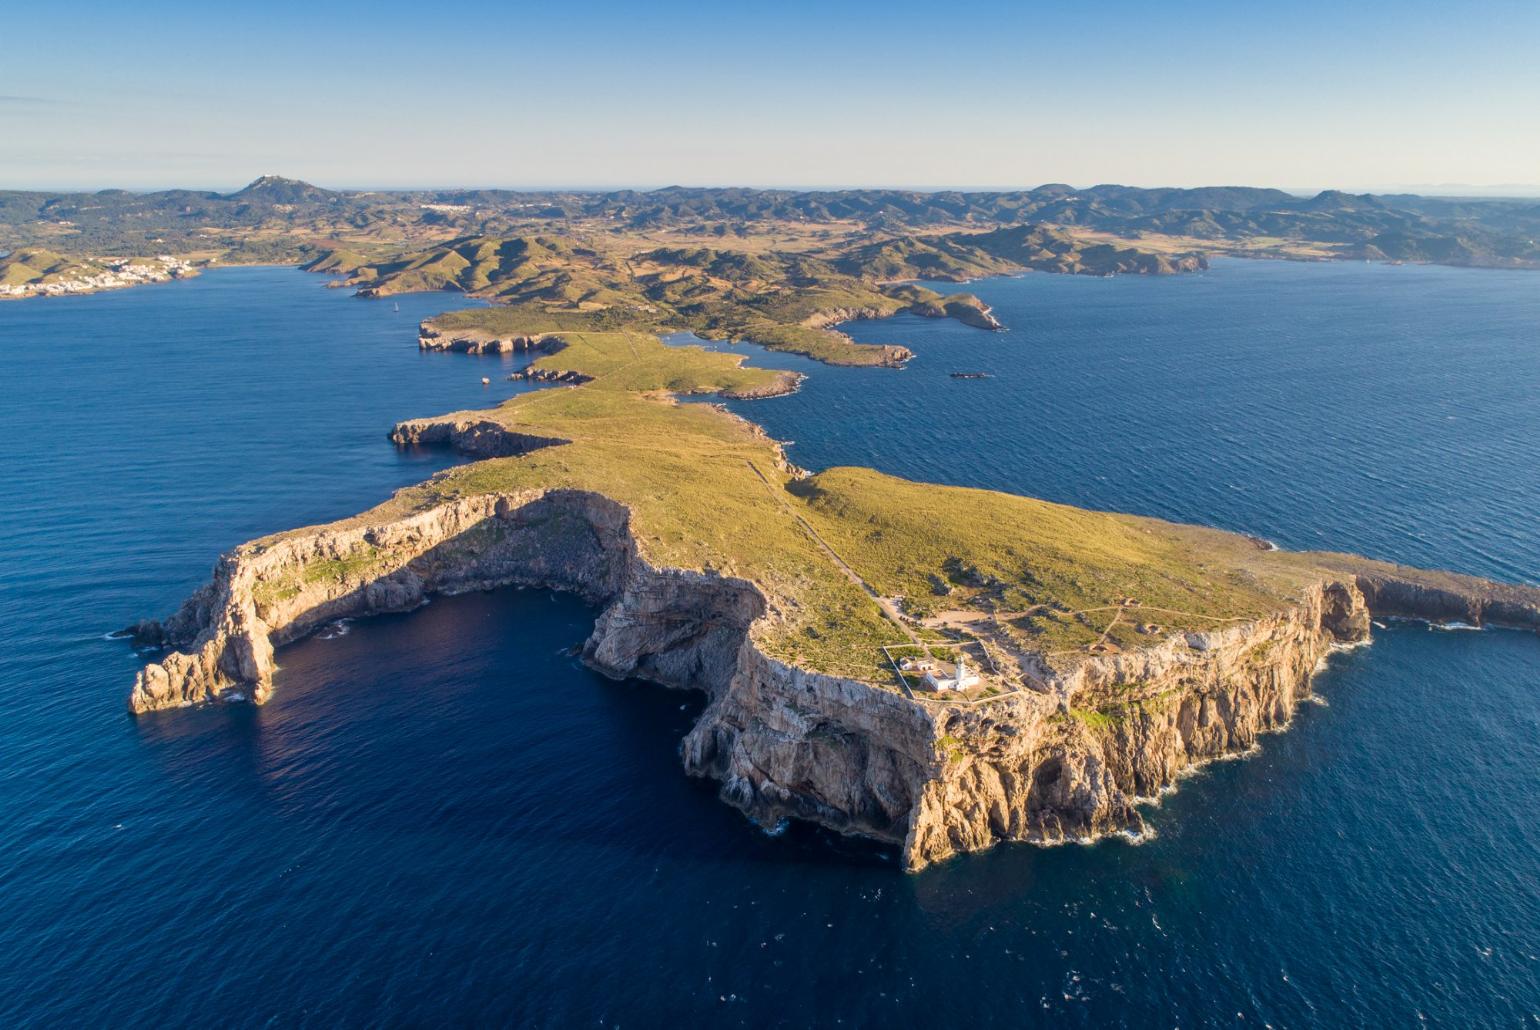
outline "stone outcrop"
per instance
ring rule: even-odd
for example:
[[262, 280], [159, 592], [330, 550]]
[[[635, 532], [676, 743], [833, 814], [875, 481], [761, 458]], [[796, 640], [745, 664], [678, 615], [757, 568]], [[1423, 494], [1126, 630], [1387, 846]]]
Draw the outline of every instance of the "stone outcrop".
[[922, 317], [939, 319], [952, 318], [965, 325], [989, 331], [1003, 331], [1005, 327], [993, 314], [992, 308], [972, 296], [963, 298], [939, 298], [935, 300], [926, 299], [915, 301], [906, 309], [908, 313]]
[[512, 380], [519, 380], [551, 385], [579, 385], [591, 381], [591, 377], [572, 370], [528, 368], [513, 373], [508, 377]]
[[430, 321], [423, 321], [419, 328], [419, 348], [423, 350], [443, 351], [476, 354], [509, 353], [542, 349], [552, 338], [552, 334], [499, 334], [476, 328], [456, 329], [445, 329]]
[[1332, 647], [1367, 640], [1370, 624], [1362, 596], [1349, 584], [1325, 582], [1314, 585], [1295, 605], [1273, 616], [1205, 633], [1177, 634], [1141, 651], [1088, 658], [1070, 672], [1047, 680], [1048, 694], [1020, 695], [998, 712], [986, 708], [948, 711], [940, 727], [943, 739], [949, 739], [943, 774], [930, 784], [918, 810], [905, 852], [914, 866], [960, 851], [976, 850], [1002, 839], [1056, 842], [1140, 828], [1136, 802], [1155, 795], [1194, 764], [1253, 747], [1262, 734], [1282, 728], [1310, 689], [1311, 675]]
[[[722, 781], [722, 797], [766, 825], [792, 817], [893, 843], [910, 869], [1006, 841], [1054, 842], [1140, 828], [1137, 803], [1166, 787], [1193, 764], [1253, 747], [1261, 735], [1286, 726], [1323, 658], [1334, 647], [1368, 640], [1371, 613], [1540, 627], [1540, 591], [1459, 578], [1380, 571], [1322, 576], [1283, 611], [1208, 632], [1175, 633], [1135, 651], [1092, 656], [1025, 689], [973, 704], [910, 698], [882, 686], [790, 667], [759, 650], [755, 629], [774, 617], [754, 583], [714, 573], [656, 567], [638, 550], [626, 508], [595, 493], [571, 490], [538, 490], [449, 500], [426, 509], [298, 531], [245, 544], [220, 559], [212, 580], [167, 621], [136, 624], [138, 638], [176, 648], [140, 673], [129, 701], [135, 714], [214, 700], [264, 701], [271, 695], [275, 648], [338, 618], [412, 609], [432, 595], [518, 584], [572, 591], [603, 607], [583, 655], [596, 670], [706, 692], [709, 704], [681, 747], [686, 770]], [[397, 433], [420, 440], [442, 431], [472, 450], [529, 444], [441, 421]]]
[[567, 443], [562, 439], [514, 432], [492, 419], [476, 417], [472, 412], [456, 416], [406, 420], [397, 424], [390, 433], [390, 439], [400, 446], [448, 446], [470, 457], [483, 458], [515, 456], [545, 447]]
[[[804, 319], [801, 324], [809, 328], [819, 329], [838, 335], [854, 344], [854, 340], [835, 327], [843, 323], [852, 321], [882, 319], [890, 316], [893, 311], [870, 307], [838, 307], [820, 311]], [[913, 352], [906, 347], [894, 344], [866, 344], [862, 346], [877, 348], [878, 359], [873, 364], [879, 367], [902, 368], [913, 356]], [[752, 341], [752, 336], [746, 337]]]
[[1436, 623], [1460, 623], [1472, 626], [1496, 625], [1540, 631], [1540, 609], [1535, 588], [1493, 582], [1471, 577], [1448, 574], [1424, 574], [1414, 570], [1385, 566], [1358, 573], [1354, 579], [1374, 612], [1383, 617], [1421, 619]]
[[944, 306], [944, 313], [965, 325], [989, 331], [1003, 331], [1005, 326], [994, 316], [992, 308], [980, 302], [974, 303], [951, 301]]
[[801, 373], [779, 369], [768, 383], [758, 386], [746, 386], [720, 391], [720, 395], [726, 398], [740, 400], [763, 399], [791, 394], [797, 391], [805, 377]]

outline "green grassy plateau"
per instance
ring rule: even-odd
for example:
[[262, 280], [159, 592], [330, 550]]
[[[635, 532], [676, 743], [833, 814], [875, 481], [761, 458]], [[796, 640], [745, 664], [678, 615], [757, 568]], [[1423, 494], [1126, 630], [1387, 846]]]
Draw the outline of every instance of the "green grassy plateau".
[[[656, 565], [717, 572], [753, 581], [770, 601], [770, 616], [757, 626], [758, 643], [768, 654], [806, 668], [896, 686], [879, 648], [913, 635], [930, 640], [983, 638], [952, 623], [982, 614], [994, 628], [987, 645], [1002, 664], [1013, 654], [1036, 654], [1052, 665], [1073, 661], [1095, 650], [1135, 645], [1152, 621], [1165, 633], [1216, 626], [1281, 610], [1318, 571], [1311, 557], [1268, 551], [1243, 536], [1133, 516], [1087, 511], [1009, 494], [914, 483], [858, 468], [835, 468], [810, 476], [788, 465], [778, 447], [755, 426], [712, 405], [677, 403], [676, 394], [773, 389], [778, 372], [742, 367], [740, 356], [666, 345], [647, 332], [558, 332], [538, 366], [592, 377], [586, 383], [520, 395], [493, 409], [450, 416], [489, 419], [522, 434], [568, 441], [517, 457], [483, 460], [450, 470], [359, 517], [367, 523], [463, 496], [537, 488], [593, 490], [628, 506], [642, 553]], [[1139, 601], [1138, 617], [1121, 616], [1129, 597]], [[1010, 686], [1006, 676], [988, 689]]]

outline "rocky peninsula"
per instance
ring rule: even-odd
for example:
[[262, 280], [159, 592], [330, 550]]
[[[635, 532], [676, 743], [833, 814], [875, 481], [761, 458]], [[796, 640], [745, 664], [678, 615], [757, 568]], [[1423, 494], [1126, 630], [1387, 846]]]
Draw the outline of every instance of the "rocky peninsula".
[[[834, 365], [900, 367], [913, 356], [905, 347], [888, 344], [860, 344], [836, 328], [841, 323], [905, 313], [930, 318], [951, 318], [978, 329], [1003, 329], [984, 302], [969, 293], [945, 294], [913, 282], [883, 279], [890, 266], [853, 251], [840, 260], [774, 252], [750, 254], [707, 247], [665, 247], [627, 251], [578, 246], [561, 237], [475, 237], [381, 261], [344, 251], [329, 251], [304, 267], [338, 277], [332, 284], [371, 298], [425, 290], [454, 290], [497, 303], [491, 310], [452, 312], [425, 325], [418, 343], [425, 349], [497, 354], [526, 350], [557, 333], [684, 329], [710, 340], [750, 340], [764, 347], [803, 355]], [[985, 272], [1022, 271], [1028, 266], [955, 243], [953, 252], [976, 251]], [[1013, 235], [1015, 261], [1033, 261], [1023, 240], [1041, 238], [1037, 232]], [[1065, 256], [1115, 249], [1066, 243]], [[1153, 274], [1166, 267], [1157, 255], [1145, 253], [1154, 264], [1138, 269]], [[958, 278], [937, 269], [936, 278]]]
[[[774, 392], [791, 384], [730, 354], [662, 344], [650, 331], [583, 331], [549, 323], [593, 317], [552, 311], [515, 331], [516, 308], [458, 312], [423, 328], [423, 341], [501, 341], [539, 351], [533, 369], [577, 383], [521, 395], [493, 409], [401, 422], [390, 434], [399, 445], [450, 445], [474, 459], [349, 520], [262, 537], [221, 557], [210, 581], [169, 618], [132, 627], [139, 642], [168, 648], [138, 675], [128, 702], [136, 715], [210, 701], [265, 701], [272, 695], [275, 649], [337, 619], [411, 609], [436, 594], [514, 585], [574, 591], [601, 609], [582, 655], [595, 670], [706, 693], [708, 704], [680, 749], [686, 770], [721, 782], [721, 797], [766, 826], [792, 817], [895, 844], [909, 870], [1004, 841], [1054, 842], [1140, 828], [1138, 805], [1195, 764], [1254, 746], [1261, 734], [1284, 727], [1331, 649], [1368, 641], [1375, 616], [1540, 629], [1540, 590], [1332, 554], [1273, 551], [1244, 536], [1127, 515], [1087, 511], [1018, 496], [910, 482], [851, 467], [807, 475], [755, 426], [715, 406], [677, 403], [680, 394]], [[907, 669], [961, 657], [980, 675], [943, 691]]]

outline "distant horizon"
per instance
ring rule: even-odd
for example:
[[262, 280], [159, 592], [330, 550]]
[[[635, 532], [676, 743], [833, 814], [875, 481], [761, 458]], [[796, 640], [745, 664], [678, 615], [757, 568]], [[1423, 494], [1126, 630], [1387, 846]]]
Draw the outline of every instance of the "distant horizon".
[[1487, 184], [1471, 183], [1281, 186], [1244, 182], [1203, 182], [1195, 185], [1151, 184], [1105, 180], [1085, 185], [1059, 180], [1045, 180], [1032, 185], [937, 185], [840, 183], [830, 184], [783, 184], [728, 182], [692, 183], [687, 182], [512, 185], [479, 183], [396, 184], [336, 184], [270, 170], [234, 184], [180, 183], [138, 186], [101, 184], [22, 185], [0, 184], [0, 191], [47, 193], [96, 193], [115, 189], [142, 195], [179, 189], [230, 195], [265, 177], [277, 177], [336, 192], [502, 191], [528, 193], [605, 193], [631, 191], [646, 193], [667, 189], [706, 190], [738, 189], [797, 192], [892, 191], [923, 193], [999, 193], [1028, 192], [1052, 185], [1067, 185], [1079, 192], [1109, 186], [1137, 189], [1275, 189], [1304, 199], [1329, 190], [1354, 195], [1406, 195], [1497, 200], [1540, 198], [1540, 184], [1510, 183]]
[[698, 182], [896, 189], [896, 182], [975, 190], [1026, 182], [1120, 182], [1144, 188], [1238, 183], [1445, 195], [1540, 194], [1540, 133], [1523, 129], [1540, 109], [1540, 5], [1530, 0], [1472, 0], [1455, 8], [1425, 0], [1298, 0], [1268, 8], [1204, 0], [1168, 7], [1121, 0], [1084, 5], [958, 0], [941, 8], [911, 0], [781, 0], [720, 7], [693, 0], [471, 6], [458, 17], [434, 17], [405, 0], [380, 0], [367, 10], [276, 0], [257, 9], [154, 0], [136, 7], [82, 0], [62, 19], [44, 5], [18, 5], [0, 43], [0, 185], [41, 190], [235, 188], [255, 168], [286, 168], [292, 176], [321, 184], [516, 183], [529, 190]]

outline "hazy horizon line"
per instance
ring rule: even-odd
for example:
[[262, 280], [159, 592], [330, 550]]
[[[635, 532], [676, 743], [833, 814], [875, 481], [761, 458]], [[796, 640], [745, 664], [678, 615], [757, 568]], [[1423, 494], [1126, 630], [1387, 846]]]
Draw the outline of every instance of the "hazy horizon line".
[[1310, 197], [1325, 191], [1379, 195], [1412, 194], [1436, 197], [1478, 197], [1484, 199], [1525, 199], [1540, 195], [1540, 183], [1414, 183], [1274, 186], [1249, 183], [1206, 182], [1199, 185], [1142, 185], [1107, 180], [1084, 186], [1047, 179], [1035, 185], [1003, 184], [977, 184], [963, 185], [830, 183], [826, 184], [722, 183], [688, 183], [680, 181], [649, 183], [605, 183], [513, 185], [499, 184], [415, 184], [325, 185], [302, 177], [265, 173], [236, 184], [185, 184], [120, 186], [81, 182], [43, 185], [0, 184], [0, 190], [43, 193], [93, 193], [115, 190], [144, 195], [176, 189], [230, 195], [265, 177], [281, 177], [337, 192], [366, 193], [397, 193], [443, 191], [501, 191], [527, 193], [606, 193], [628, 191], [645, 193], [668, 189], [716, 190], [739, 189], [803, 193], [887, 190], [920, 193], [997, 193], [1028, 192], [1052, 185], [1065, 185], [1080, 191], [1109, 186], [1139, 189], [1274, 189], [1300, 197]]

